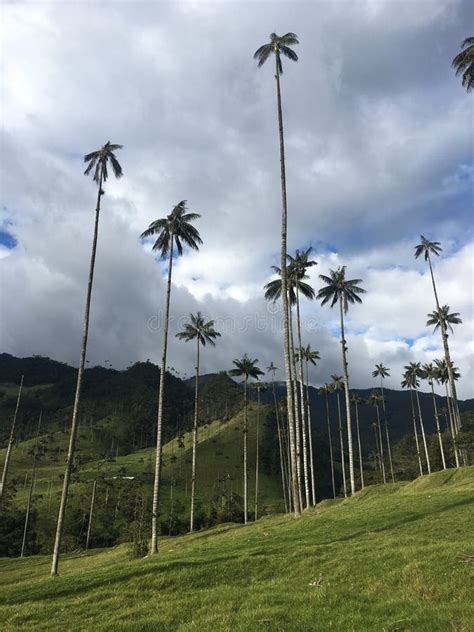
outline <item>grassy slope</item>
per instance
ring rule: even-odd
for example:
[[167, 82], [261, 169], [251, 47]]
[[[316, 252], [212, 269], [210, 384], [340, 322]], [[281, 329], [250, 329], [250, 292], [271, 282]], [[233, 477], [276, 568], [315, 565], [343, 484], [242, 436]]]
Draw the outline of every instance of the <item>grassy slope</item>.
[[299, 519], [282, 515], [265, 518], [249, 526], [225, 525], [203, 532], [161, 541], [160, 555], [137, 561], [126, 561], [126, 546], [63, 558], [60, 578], [48, 579], [49, 557], [0, 561], [0, 619], [5, 622], [3, 629], [67, 630], [233, 630], [440, 631], [454, 630], [467, 632], [473, 629], [474, 614], [471, 588], [472, 564], [462, 560], [464, 555], [473, 553], [472, 534], [474, 467], [440, 472], [411, 483], [372, 487], [347, 500], [325, 501]]

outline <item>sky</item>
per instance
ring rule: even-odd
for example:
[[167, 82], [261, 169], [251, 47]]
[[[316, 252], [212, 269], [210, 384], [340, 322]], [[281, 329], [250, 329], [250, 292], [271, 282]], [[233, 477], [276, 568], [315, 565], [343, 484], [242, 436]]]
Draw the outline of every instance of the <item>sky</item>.
[[[380, 361], [392, 370], [386, 386], [399, 389], [403, 367], [410, 361], [426, 362], [442, 356], [441, 338], [426, 326], [426, 314], [436, 308], [426, 263], [413, 257], [421, 233], [443, 246], [433, 265], [441, 301], [464, 320], [449, 337], [452, 358], [463, 374], [458, 389], [461, 398], [474, 396], [473, 337], [473, 94], [467, 94], [450, 65], [464, 38], [472, 34], [474, 7], [468, 0], [259, 1], [128, 2], [124, 1], [2, 2], [1, 86], [0, 351], [20, 356], [38, 354], [78, 365], [97, 188], [84, 174], [83, 156], [108, 141], [124, 144], [118, 155], [125, 177], [108, 180], [102, 205], [87, 362], [122, 368], [141, 359], [159, 362], [162, 346], [162, 322], [167, 266], [140, 237], [142, 231], [185, 198], [191, 211], [202, 215], [196, 224], [204, 243], [198, 252], [186, 251], [173, 265], [169, 366], [181, 376], [193, 374], [195, 348], [175, 338], [191, 312], [201, 311], [222, 334], [215, 348], [206, 347], [201, 358], [203, 372], [228, 370], [244, 352], [259, 360], [260, 367], [283, 366], [280, 306], [266, 303], [262, 287], [274, 277], [270, 266], [279, 264], [280, 194], [275, 78], [271, 61], [259, 69], [252, 54], [273, 32], [298, 34], [298, 64], [284, 59], [282, 90], [287, 167], [289, 251], [311, 247], [317, 264], [311, 269], [309, 282], [318, 290], [322, 285], [319, 275], [346, 264], [348, 277], [362, 279], [364, 304], [351, 306], [347, 318], [350, 382], [355, 389], [377, 386], [371, 371]], [[311, 383], [317, 387], [341, 372], [338, 311], [308, 300], [302, 304], [303, 342], [320, 351], [321, 360], [311, 371]]]

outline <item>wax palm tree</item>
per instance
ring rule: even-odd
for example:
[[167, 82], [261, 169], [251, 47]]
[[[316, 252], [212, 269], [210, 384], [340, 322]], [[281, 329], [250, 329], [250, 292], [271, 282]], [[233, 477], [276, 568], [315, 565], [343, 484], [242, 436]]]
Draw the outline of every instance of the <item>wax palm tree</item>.
[[420, 475], [423, 476], [423, 470], [421, 457], [419, 445], [418, 434], [416, 422], [416, 418], [413, 395], [414, 386], [417, 382], [417, 377], [413, 374], [408, 371], [405, 371], [401, 384], [402, 388], [407, 388], [410, 393], [410, 397], [414, 430], [414, 434], [415, 440], [417, 457], [420, 471]]
[[288, 512], [288, 505], [286, 493], [287, 482], [286, 481], [286, 473], [285, 454], [283, 434], [280, 422], [280, 412], [276, 396], [275, 381], [275, 375], [277, 368], [272, 361], [266, 369], [267, 373], [271, 373], [271, 378], [272, 392], [274, 404], [275, 414], [277, 425], [278, 440], [279, 444], [280, 462], [283, 495], [285, 508], [285, 512]]
[[313, 505], [317, 504], [316, 503], [315, 465], [313, 451], [312, 429], [311, 418], [311, 403], [309, 393], [309, 364], [316, 365], [316, 360], [320, 360], [320, 355], [318, 351], [312, 350], [310, 344], [309, 344], [301, 349], [301, 354], [305, 363], [306, 381], [305, 398], [306, 414], [308, 430], [309, 446], [310, 464], [311, 486], [311, 492]]
[[462, 75], [462, 86], [465, 87], [468, 92], [474, 87], [474, 37], [468, 37], [461, 43], [461, 52], [455, 56], [452, 62], [452, 67], [456, 69], [456, 76]]
[[33, 456], [33, 462], [31, 472], [31, 479], [27, 502], [26, 509], [24, 526], [22, 543], [20, 557], [24, 557], [28, 529], [29, 517], [31, 505], [33, 491], [35, 484], [36, 463], [38, 454], [39, 440], [39, 435], [41, 426], [42, 418], [42, 411], [40, 411], [35, 441]]
[[364, 402], [363, 398], [357, 393], [353, 393], [351, 397], [351, 401], [354, 405], [356, 414], [356, 427], [358, 444], [359, 458], [360, 474], [361, 480], [361, 484], [362, 490], [364, 487], [363, 462], [362, 454], [360, 433], [359, 422], [359, 413], [358, 409], [359, 405]]
[[191, 224], [201, 216], [199, 214], [187, 212], [186, 199], [178, 203], [169, 215], [151, 223], [148, 228], [141, 234], [141, 238], [157, 237], [152, 249], [158, 252], [162, 259], [168, 258], [168, 272], [163, 335], [163, 346], [160, 370], [160, 375], [158, 399], [155, 467], [152, 507], [152, 528], [151, 555], [158, 552], [158, 514], [160, 495], [162, 457], [162, 432], [163, 410], [165, 394], [165, 383], [170, 307], [172, 271], [175, 246], [178, 255], [183, 255], [183, 245], [197, 251], [202, 243], [198, 230]]
[[438, 380], [438, 372], [435, 366], [431, 363], [425, 363], [422, 367], [422, 377], [427, 380], [431, 388], [435, 420], [437, 431], [443, 468], [446, 469], [446, 464], [444, 451], [437, 407], [435, 394], [434, 389], [434, 382]]
[[368, 399], [368, 403], [376, 408], [377, 422], [378, 436], [379, 440], [380, 456], [380, 463], [383, 481], [384, 485], [386, 482], [386, 478], [384, 456], [382, 436], [381, 427], [379, 406], [382, 401], [382, 396], [376, 392], [372, 392]]
[[6, 453], [0, 486], [0, 500], [2, 497], [5, 489], [7, 476], [11, 457], [11, 453], [15, 439], [15, 432], [18, 414], [21, 398], [23, 386], [24, 377], [22, 374], [14, 413]]
[[[460, 467], [460, 460], [459, 451], [457, 447], [456, 436], [459, 429], [457, 423], [456, 417], [454, 413], [453, 404], [448, 387], [449, 379], [449, 374], [445, 359], [440, 360], [436, 358], [434, 361], [437, 378], [445, 387], [446, 391], [447, 411], [448, 411], [449, 427], [452, 440], [456, 467]], [[459, 379], [460, 374], [457, 368], [451, 365], [451, 373], [454, 380]]]
[[442, 248], [439, 242], [431, 242], [421, 234], [421, 241], [415, 248], [415, 258], [423, 256], [426, 262], [428, 262], [436, 304], [436, 311], [439, 317], [439, 328], [441, 332], [445, 359], [447, 365], [448, 371], [449, 384], [452, 398], [454, 417], [458, 426], [461, 427], [461, 420], [457, 401], [457, 397], [455, 383], [452, 373], [452, 367], [448, 342], [448, 337], [446, 329], [446, 323], [443, 315], [444, 313], [440, 306], [431, 259], [431, 255], [439, 256], [442, 251]]
[[186, 323], [183, 331], [176, 334], [176, 337], [187, 342], [196, 340], [196, 366], [195, 389], [194, 414], [192, 448], [191, 498], [190, 519], [190, 532], [194, 531], [195, 488], [196, 484], [196, 456], [198, 436], [199, 406], [199, 381], [200, 359], [200, 346], [204, 346], [208, 343], [215, 347], [215, 339], [222, 335], [214, 329], [214, 320], [205, 321], [200, 311], [195, 314], [190, 314], [190, 322]]
[[349, 304], [363, 303], [359, 295], [365, 293], [365, 290], [358, 285], [363, 280], [359, 279], [347, 279], [345, 274], [346, 266], [342, 266], [335, 270], [329, 270], [329, 276], [323, 275], [319, 275], [321, 280], [327, 285], [320, 289], [318, 293], [317, 298], [321, 300], [322, 305], [330, 302], [331, 309], [339, 301], [340, 313], [341, 343], [344, 380], [348, 440], [349, 466], [349, 470], [351, 486], [351, 494], [355, 494], [355, 484], [351, 422], [348, 367], [347, 356], [347, 346], [344, 331], [344, 315], [348, 310]]
[[441, 328], [441, 321], [444, 320], [444, 326], [445, 330], [450, 330], [452, 334], [454, 331], [452, 325], [462, 324], [462, 320], [460, 317], [460, 313], [451, 313], [449, 305], [444, 305], [439, 310], [435, 310], [427, 315], [428, 319], [426, 326], [434, 326], [434, 332]]
[[335, 476], [334, 469], [333, 451], [332, 442], [331, 426], [330, 421], [329, 402], [328, 395], [334, 391], [333, 385], [327, 383], [319, 389], [318, 393], [325, 396], [326, 404], [327, 421], [328, 439], [329, 444], [330, 456], [331, 473], [332, 481], [333, 497], [336, 498]]
[[341, 465], [343, 482], [344, 496], [347, 497], [347, 487], [346, 478], [345, 463], [344, 446], [342, 426], [342, 420], [340, 400], [340, 391], [344, 389], [343, 376], [331, 375], [332, 383], [332, 390], [336, 393], [338, 414], [338, 428], [340, 447], [341, 461]]
[[74, 458], [76, 437], [77, 433], [79, 409], [82, 389], [82, 383], [85, 366], [89, 328], [89, 323], [92, 289], [98, 238], [99, 217], [101, 206], [101, 199], [105, 192], [103, 187], [108, 178], [110, 166], [115, 177], [120, 178], [123, 174], [122, 168], [115, 155], [116, 151], [123, 147], [118, 144], [113, 144], [109, 141], [98, 150], [88, 154], [83, 158], [87, 165], [84, 175], [93, 174], [93, 179], [97, 186], [97, 193], [93, 239], [86, 296], [86, 302], [83, 326], [83, 332], [72, 417], [68, 451], [57, 523], [51, 572], [53, 576], [58, 575], [59, 555], [69, 488], [70, 477]]
[[235, 376], [242, 376], [244, 380], [244, 408], [243, 447], [243, 463], [244, 511], [244, 523], [247, 524], [248, 518], [248, 487], [247, 464], [247, 445], [248, 423], [248, 401], [247, 394], [249, 378], [253, 378], [258, 380], [260, 375], [263, 375], [263, 371], [261, 371], [257, 365], [258, 359], [250, 359], [246, 354], [241, 359], [232, 360], [236, 368], [230, 370], [228, 375]]
[[[294, 419], [293, 414], [294, 406], [291, 370], [289, 310], [287, 290], [286, 258], [287, 254], [287, 202], [284, 139], [280, 80], [283, 69], [281, 57], [284, 56], [293, 61], [297, 61], [298, 57], [291, 47], [299, 43], [297, 36], [290, 32], [282, 36], [272, 33], [270, 37], [270, 42], [258, 48], [253, 57], [258, 60], [259, 68], [269, 59], [272, 53], [275, 57], [275, 76], [276, 82], [280, 153], [280, 172], [282, 205], [281, 220], [280, 257], [282, 292], [281, 292], [283, 312], [284, 348], [284, 357], [287, 388], [287, 410], [290, 441], [294, 445], [294, 438], [292, 439]], [[292, 490], [294, 511], [297, 516], [301, 512], [300, 497], [296, 474], [297, 468], [295, 447], [291, 447]]]
[[268, 389], [264, 383], [258, 382], [254, 385], [257, 395], [257, 413], [256, 436], [256, 456], [255, 479], [255, 494], [254, 507], [255, 521], [259, 520], [258, 519], [259, 497], [259, 470], [260, 436], [260, 415], [261, 393]]
[[410, 364], [404, 367], [406, 372], [411, 375], [414, 379], [412, 385], [413, 390], [414, 390], [417, 403], [417, 407], [420, 424], [421, 431], [425, 454], [427, 464], [427, 468], [429, 475], [431, 472], [431, 468], [425, 433], [423, 420], [420, 403], [418, 390], [419, 386], [418, 378], [422, 377], [423, 373], [419, 362], [411, 362]]
[[390, 368], [384, 367], [382, 363], [375, 365], [375, 369], [372, 373], [372, 377], [380, 377], [380, 386], [382, 399], [381, 399], [384, 418], [384, 423], [387, 446], [392, 482], [395, 482], [391, 450], [391, 446], [388, 428], [386, 409], [383, 382], [386, 377], [390, 376]]

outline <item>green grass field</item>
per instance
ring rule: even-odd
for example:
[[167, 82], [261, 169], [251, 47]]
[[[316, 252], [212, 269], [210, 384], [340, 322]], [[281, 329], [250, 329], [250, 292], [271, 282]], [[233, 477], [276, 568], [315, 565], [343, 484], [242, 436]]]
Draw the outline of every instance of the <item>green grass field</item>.
[[412, 482], [367, 488], [349, 500], [324, 501], [298, 519], [285, 515], [270, 516], [247, 526], [231, 524], [177, 538], [162, 538], [160, 555], [133, 561], [127, 559], [127, 545], [62, 557], [60, 578], [49, 578], [50, 557], [41, 556], [24, 559], [4, 559], [0, 561], [0, 618], [3, 630], [300, 630], [441, 632], [474, 630], [473, 581], [474, 467], [437, 473]]

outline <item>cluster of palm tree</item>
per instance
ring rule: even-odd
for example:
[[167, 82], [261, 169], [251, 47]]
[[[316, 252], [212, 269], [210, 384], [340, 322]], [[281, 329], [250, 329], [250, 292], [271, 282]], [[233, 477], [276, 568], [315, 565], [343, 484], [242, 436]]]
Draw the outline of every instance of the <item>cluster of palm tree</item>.
[[[269, 41], [253, 54], [260, 67], [274, 55], [280, 156], [281, 203], [281, 223], [279, 280], [266, 288], [266, 296], [273, 300], [281, 298], [283, 310], [283, 350], [286, 384], [286, 432], [288, 451], [283, 448], [283, 433], [281, 437], [281, 458], [287, 462], [287, 477], [282, 486], [288, 490], [287, 506], [298, 516], [303, 506], [315, 503], [315, 476], [312, 449], [311, 414], [308, 395], [308, 366], [320, 356], [302, 343], [299, 296], [313, 299], [315, 294], [305, 281], [307, 268], [316, 263], [309, 260], [311, 249], [291, 255], [287, 254], [287, 236], [288, 218], [281, 81], [283, 70], [282, 57], [296, 62], [299, 58], [291, 47], [299, 43], [296, 34], [289, 32], [282, 36], [272, 33]], [[174, 255], [183, 255], [183, 247], [198, 250], [202, 240], [193, 222], [199, 218], [198, 214], [188, 212], [184, 199], [176, 205], [168, 216], [155, 221], [142, 233], [141, 238], [156, 237], [153, 250], [168, 261], [168, 275], [158, 396], [155, 471], [152, 508], [152, 554], [157, 552], [158, 522], [161, 477], [163, 408], [165, 396], [172, 271]], [[89, 322], [101, 203], [110, 168], [117, 179], [124, 174], [115, 154], [123, 146], [107, 142], [103, 147], [85, 156], [86, 168], [85, 175], [92, 174], [97, 187], [94, 231], [87, 289], [83, 331], [66, 466], [57, 524], [51, 573], [57, 576], [61, 540], [74, 456], [88, 339]], [[342, 368], [343, 375], [333, 382], [338, 394], [338, 409], [340, 413], [339, 390], [344, 390], [346, 419], [350, 492], [355, 493], [355, 485], [347, 346], [344, 330], [344, 318], [350, 303], [360, 303], [363, 290], [359, 285], [360, 279], [346, 279], [346, 267], [342, 267], [320, 276], [325, 286], [316, 294], [323, 304], [339, 305], [340, 317]], [[439, 243], [424, 241], [417, 247], [416, 256], [423, 254], [429, 263], [436, 300], [435, 320], [441, 332], [444, 350], [450, 421], [454, 442], [461, 425], [455, 387], [455, 371], [449, 356], [447, 329], [448, 320], [439, 303], [433, 276], [430, 254], [439, 254]], [[197, 432], [199, 417], [199, 349], [219, 336], [212, 321], [206, 322], [199, 313], [191, 316], [190, 323], [177, 336], [186, 341], [196, 340], [197, 350], [192, 472], [191, 531], [193, 527]], [[469, 91], [473, 85], [473, 60], [474, 38], [467, 38], [463, 43], [461, 52], [452, 62], [458, 73], [463, 73], [463, 84]], [[244, 463], [246, 458], [247, 380], [262, 374], [255, 361], [246, 356], [235, 362], [234, 374], [244, 376]], [[295, 351], [292, 324], [292, 310], [295, 305], [297, 316], [297, 346]], [[244, 466], [245, 519], [247, 520], [247, 480]], [[382, 441], [379, 421], [380, 462], [383, 469]], [[279, 411], [279, 433], [283, 430], [282, 407]], [[339, 426], [342, 456], [343, 452], [342, 421]], [[7, 463], [2, 480], [2, 490], [5, 482]], [[343, 474], [345, 479], [344, 457], [342, 458]], [[356, 407], [356, 422], [358, 426], [358, 415]]]

